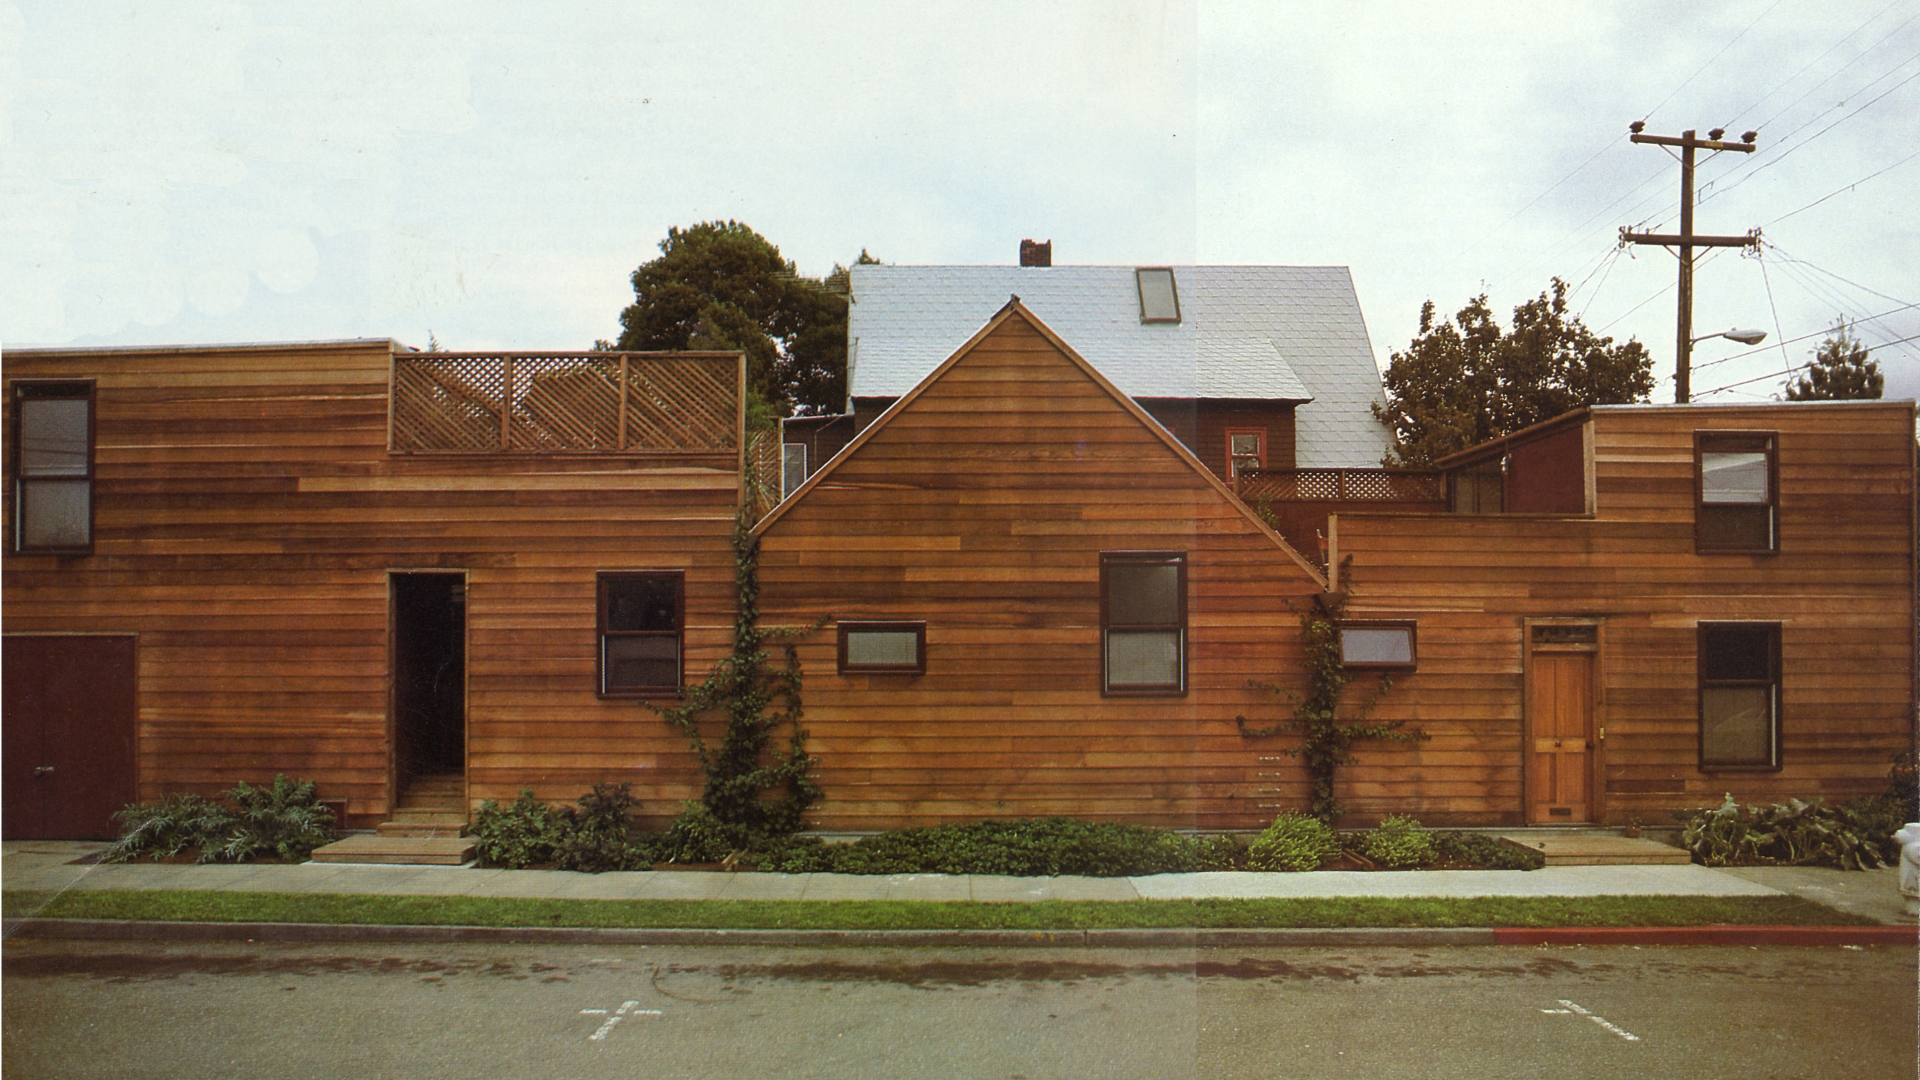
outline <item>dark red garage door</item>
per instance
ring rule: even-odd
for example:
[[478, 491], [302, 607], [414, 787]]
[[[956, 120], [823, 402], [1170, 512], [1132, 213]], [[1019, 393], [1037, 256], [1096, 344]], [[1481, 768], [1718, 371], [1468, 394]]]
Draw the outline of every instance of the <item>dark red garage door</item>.
[[4, 715], [4, 834], [6, 839], [106, 839], [117, 835], [111, 815], [136, 798], [136, 657], [134, 636], [43, 636], [9, 635], [2, 638], [0, 708]]

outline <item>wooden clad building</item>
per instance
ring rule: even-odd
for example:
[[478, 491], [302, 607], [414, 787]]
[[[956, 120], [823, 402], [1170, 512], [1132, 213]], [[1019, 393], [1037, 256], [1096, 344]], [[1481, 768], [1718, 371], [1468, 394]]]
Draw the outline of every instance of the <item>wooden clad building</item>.
[[469, 805], [531, 786], [546, 799], [571, 799], [596, 780], [629, 780], [665, 814], [699, 787], [683, 738], [640, 705], [698, 677], [728, 648], [734, 599], [730, 535], [741, 494], [742, 361], [738, 354], [420, 354], [380, 339], [279, 346], [16, 350], [5, 357], [10, 491], [4, 564], [6, 834], [10, 837], [111, 836], [107, 814], [128, 801], [266, 780], [279, 771], [316, 780], [321, 797], [342, 800], [354, 825], [385, 818], [413, 776], [454, 773]]
[[806, 720], [825, 798], [810, 815], [815, 828], [835, 831], [1050, 814], [1200, 828], [1254, 827], [1272, 816], [1282, 795], [1263, 800], [1260, 755], [1237, 733], [1235, 715], [1273, 708], [1274, 696], [1249, 687], [1249, 678], [1285, 679], [1300, 666], [1297, 606], [1323, 590], [1320, 576], [1172, 435], [1015, 300], [760, 524], [760, 610], [769, 624], [827, 624], [798, 645], [805, 673]]
[[1915, 406], [1905, 402], [1602, 406], [1576, 412], [1440, 462], [1450, 478], [1455, 513], [1337, 513], [1328, 528], [1337, 560], [1349, 558], [1350, 617], [1417, 624], [1418, 663], [1380, 703], [1378, 716], [1407, 719], [1433, 736], [1425, 743], [1364, 749], [1341, 796], [1359, 820], [1408, 811], [1431, 823], [1665, 822], [1671, 809], [1717, 803], [1726, 792], [1746, 801], [1822, 796], [1835, 800], [1883, 789], [1891, 753], [1912, 749], [1915, 675]]

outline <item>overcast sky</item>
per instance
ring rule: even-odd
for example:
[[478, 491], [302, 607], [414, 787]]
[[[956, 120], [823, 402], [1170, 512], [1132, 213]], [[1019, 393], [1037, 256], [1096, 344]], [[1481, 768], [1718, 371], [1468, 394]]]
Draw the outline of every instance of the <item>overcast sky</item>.
[[815, 277], [861, 252], [903, 264], [1013, 263], [1021, 237], [1053, 240], [1055, 263], [1339, 264], [1351, 267], [1379, 361], [1406, 347], [1427, 298], [1449, 314], [1484, 289], [1501, 316], [1561, 275], [1589, 327], [1649, 344], [1671, 400], [1675, 258], [1658, 248], [1618, 251], [1618, 228], [1677, 229], [1678, 165], [1662, 148], [1629, 144], [1627, 123], [1645, 118], [1649, 133], [1759, 128], [1758, 151], [1703, 161], [1697, 232], [1765, 235], [1759, 259], [1726, 250], [1700, 262], [1695, 332], [1752, 326], [1770, 334], [1758, 351], [1717, 339], [1696, 347], [1695, 394], [1761, 377], [1704, 399], [1766, 398], [1839, 315], [1856, 320], [1897, 397], [1920, 394], [1920, 327], [1920, 0], [1522, 3], [1344, 2], [815, 3], [615, 2], [0, 2], [0, 6], [0, 345], [270, 341], [376, 336], [459, 349], [579, 349], [616, 334], [630, 275], [673, 226], [726, 217], [749, 223]]

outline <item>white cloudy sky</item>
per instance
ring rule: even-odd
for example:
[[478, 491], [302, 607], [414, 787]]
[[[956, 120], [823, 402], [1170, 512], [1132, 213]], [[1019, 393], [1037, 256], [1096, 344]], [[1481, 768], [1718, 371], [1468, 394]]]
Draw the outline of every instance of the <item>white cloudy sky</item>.
[[[1484, 288], [1501, 314], [1562, 275], [1590, 327], [1646, 341], [1671, 380], [1675, 260], [1659, 248], [1617, 251], [1618, 227], [1677, 228], [1678, 167], [1664, 150], [1627, 142], [1627, 122], [1645, 118], [1650, 132], [1758, 127], [1760, 152], [1705, 161], [1698, 232], [1765, 231], [1762, 258], [1720, 252], [1698, 270], [1696, 331], [1756, 326], [1771, 336], [1759, 351], [1714, 340], [1697, 347], [1695, 394], [1801, 363], [1835, 316], [1851, 317], [1889, 376], [1889, 397], [1919, 391], [1920, 298], [1920, 0], [1768, 0], [1473, 3], [1159, 0], [754, 3], [678, 2], [188, 2], [0, 2], [0, 344], [143, 344], [383, 336], [456, 348], [581, 348], [616, 333], [629, 275], [673, 225], [729, 217], [752, 224], [813, 276], [866, 250], [892, 263], [1012, 263], [1021, 237], [1052, 238], [1057, 263], [1348, 264], [1381, 362], [1410, 340], [1424, 299], [1450, 313]], [[1707, 400], [1776, 393], [1779, 378], [1761, 378]]]

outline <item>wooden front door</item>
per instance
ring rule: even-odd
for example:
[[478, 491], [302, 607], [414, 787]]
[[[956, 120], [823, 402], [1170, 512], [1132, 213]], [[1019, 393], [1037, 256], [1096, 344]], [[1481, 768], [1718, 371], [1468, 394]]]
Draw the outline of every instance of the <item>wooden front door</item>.
[[1595, 653], [1587, 651], [1549, 652], [1537, 648], [1531, 653], [1527, 709], [1527, 816], [1530, 823], [1586, 822], [1592, 820], [1593, 804], [1594, 716], [1593, 683]]
[[135, 742], [137, 725], [135, 639], [131, 636], [8, 636], [3, 639], [0, 709], [4, 731], [4, 833], [6, 839], [110, 839], [118, 835], [112, 815], [137, 798]]

